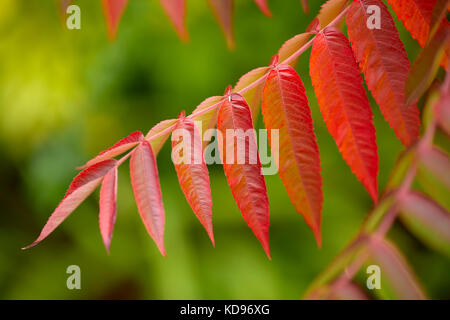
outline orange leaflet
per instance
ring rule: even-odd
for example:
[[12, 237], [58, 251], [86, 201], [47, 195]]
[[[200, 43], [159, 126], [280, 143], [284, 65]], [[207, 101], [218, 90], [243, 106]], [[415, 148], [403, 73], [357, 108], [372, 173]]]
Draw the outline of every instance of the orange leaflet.
[[234, 36], [233, 29], [233, 0], [208, 0], [212, 10], [226, 38], [228, 48], [233, 49], [235, 46]]
[[364, 90], [358, 67], [348, 41], [342, 33], [335, 28], [326, 28], [316, 36], [313, 45], [310, 62], [310, 74], [321, 112], [329, 131], [336, 143], [343, 157], [353, 172], [366, 188], [374, 201], [376, 202], [378, 197], [377, 187], [378, 159], [374, 125], [372, 119], [372, 114], [367, 97]]
[[[288, 65], [280, 65], [272, 70], [269, 74], [264, 88], [262, 110], [265, 126], [269, 131], [275, 129], [279, 130], [279, 174], [291, 200], [298, 212], [302, 214], [306, 222], [314, 232], [318, 245], [321, 246], [321, 212], [323, 199], [319, 152], [313, 128], [311, 113], [303, 84], [300, 78], [293, 68]], [[269, 141], [273, 150], [272, 142], [269, 134]]]
[[[404, 145], [408, 146], [419, 137], [419, 128], [420, 124], [419, 111], [415, 103], [409, 106], [405, 105], [405, 88], [410, 68], [410, 64], [403, 44], [400, 39], [393, 20], [387, 8], [381, 0], [359, 0], [352, 3], [347, 15], [348, 34], [354, 54], [365, 77], [367, 85], [372, 93], [386, 120]], [[367, 27], [367, 22], [370, 16], [367, 9], [371, 5], [379, 6], [382, 29], [371, 29]]]
[[43, 228], [38, 238], [30, 245], [22, 249], [27, 249], [36, 245], [43, 240], [65, 220], [98, 186], [101, 182], [104, 176], [115, 166], [117, 161], [113, 159], [109, 159], [93, 165], [78, 174], [73, 180], [64, 198], [52, 214]]
[[172, 134], [172, 147], [173, 151], [172, 155], [174, 164], [180, 185], [190, 206], [206, 230], [214, 246], [214, 241], [212, 221], [212, 204], [209, 175], [207, 167], [203, 158], [202, 145], [202, 140], [200, 133], [195, 124], [190, 118], [185, 118], [183, 114], [179, 119], [176, 129]]
[[173, 24], [178, 35], [183, 41], [187, 41], [189, 38], [185, 23], [186, 13], [186, 0], [159, 0], [166, 13]]
[[[222, 133], [224, 142], [221, 153], [225, 174], [235, 200], [245, 220], [256, 236], [261, 243], [268, 257], [270, 258], [269, 239], [268, 235], [269, 221], [269, 206], [266, 187], [264, 178], [261, 172], [262, 168], [257, 150], [256, 140], [253, 127], [250, 109], [244, 98], [240, 94], [232, 93], [230, 87], [227, 93], [228, 97], [223, 103], [219, 109], [217, 126], [218, 130]], [[237, 161], [239, 157], [243, 157], [243, 161]], [[236, 137], [230, 135], [232, 132]]]
[[272, 15], [272, 14], [268, 6], [267, 0], [254, 0], [255, 2], [263, 13], [268, 17], [271, 17]]
[[155, 242], [162, 255], [166, 255], [164, 247], [164, 234], [165, 214], [164, 210], [156, 160], [151, 146], [149, 142], [144, 139], [140, 144], [132, 153], [130, 161], [130, 174], [132, 187], [140, 216], [149, 234]]

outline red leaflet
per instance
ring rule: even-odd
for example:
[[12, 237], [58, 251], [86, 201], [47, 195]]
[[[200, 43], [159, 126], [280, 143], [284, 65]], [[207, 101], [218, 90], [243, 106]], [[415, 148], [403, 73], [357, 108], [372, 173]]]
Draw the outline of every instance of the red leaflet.
[[195, 214], [206, 230], [214, 246], [214, 240], [212, 222], [212, 213], [211, 209], [212, 205], [209, 175], [207, 167], [203, 158], [202, 143], [200, 133], [193, 121], [183, 115], [179, 120], [176, 129], [172, 135], [172, 155], [174, 164], [180, 185], [187, 200]]
[[169, 18], [173, 24], [178, 35], [183, 41], [187, 41], [189, 38], [185, 23], [186, 11], [186, 0], [159, 0]]
[[377, 188], [378, 161], [377, 148], [375, 136], [375, 130], [372, 119], [372, 113], [362, 83], [358, 67], [347, 39], [337, 28], [327, 28], [316, 36], [313, 45], [310, 62], [310, 73], [312, 81], [319, 104], [320, 109], [329, 131], [336, 142], [340, 152], [352, 171], [363, 184], [376, 203], [378, 195]]
[[406, 29], [411, 33], [412, 37], [418, 41], [421, 47], [425, 46], [428, 37], [433, 10], [437, 0], [411, 0], [407, 1], [403, 0], [388, 0], [397, 16], [403, 23]]
[[[404, 145], [408, 146], [418, 138], [420, 125], [419, 110], [415, 104], [407, 107], [405, 103], [405, 87], [410, 68], [410, 64], [403, 44], [400, 39], [393, 20], [387, 8], [381, 0], [359, 0], [352, 3], [347, 15], [347, 22], [349, 39], [352, 45], [353, 51], [361, 69], [364, 73], [367, 85], [372, 93], [386, 120]], [[379, 6], [382, 29], [369, 29], [366, 24], [370, 16], [367, 9], [371, 5]]]
[[116, 36], [120, 20], [123, 14], [128, 1], [129, 0], [102, 0], [103, 5], [103, 9], [107, 20], [108, 35], [110, 39], [114, 39]]
[[117, 208], [116, 204], [117, 198], [117, 167], [114, 167], [107, 173], [103, 180], [100, 191], [100, 200], [99, 205], [100, 209], [99, 214], [99, 223], [101, 235], [107, 251], [109, 252], [111, 240], [117, 212]]
[[[262, 168], [257, 150], [256, 140], [253, 128], [250, 110], [246, 102], [242, 96], [238, 94], [231, 94], [223, 103], [220, 108], [218, 116], [217, 128], [222, 132], [224, 143], [221, 153], [225, 174], [235, 200], [245, 220], [256, 236], [261, 243], [268, 257], [270, 258], [270, 254], [268, 234], [269, 220], [269, 207], [265, 181], [261, 171]], [[236, 138], [227, 135], [227, 131], [230, 133], [235, 133]], [[241, 156], [243, 161], [238, 161]], [[237, 162], [234, 155], [237, 155]]]
[[165, 215], [156, 161], [152, 148], [148, 141], [144, 140], [132, 153], [130, 161], [130, 174], [132, 187], [140, 216], [149, 234], [155, 242], [163, 256], [166, 255], [164, 247], [164, 233]]
[[138, 144], [144, 137], [142, 133], [138, 131], [132, 133], [128, 136], [122, 139], [114, 145], [108, 149], [102, 152], [97, 156], [89, 161], [78, 169], [82, 169], [88, 167], [105, 160], [110, 159], [119, 155], [127, 151]]
[[[321, 243], [320, 227], [321, 223], [321, 212], [323, 200], [319, 152], [313, 128], [311, 113], [303, 84], [300, 78], [293, 68], [288, 65], [280, 65], [272, 70], [268, 77], [264, 88], [262, 110], [266, 130], [279, 129], [279, 174], [291, 200], [298, 212], [302, 214], [306, 222], [314, 232], [319, 247]], [[272, 146], [269, 133], [269, 141], [273, 152], [278, 148]]]
[[221, 27], [224, 34], [226, 38], [228, 48], [233, 49], [235, 45], [233, 30], [233, 20], [232, 22], [233, 14], [233, 0], [208, 0], [216, 19]]
[[44, 239], [64, 221], [96, 188], [101, 183], [102, 179], [108, 172], [111, 169], [116, 165], [116, 160], [110, 159], [91, 166], [78, 174], [73, 180], [64, 198], [55, 210], [51, 215], [41, 232], [38, 238], [30, 245], [22, 249], [27, 249], [36, 245]]
[[271, 17], [272, 15], [272, 14], [268, 6], [267, 0], [255, 0], [255, 2], [263, 13], [268, 17]]

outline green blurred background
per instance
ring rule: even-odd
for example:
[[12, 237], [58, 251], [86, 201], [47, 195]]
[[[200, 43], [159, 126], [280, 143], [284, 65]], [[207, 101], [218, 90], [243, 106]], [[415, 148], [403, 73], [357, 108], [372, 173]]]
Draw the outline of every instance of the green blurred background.
[[[308, 73], [309, 50], [302, 56], [297, 69], [307, 89], [320, 150], [324, 187], [323, 230], [323, 248], [319, 250], [309, 229], [290, 203], [278, 176], [266, 176], [271, 212], [270, 234], [272, 261], [267, 259], [260, 245], [242, 218], [233, 199], [220, 166], [210, 166], [216, 248], [212, 246], [205, 232], [184, 199], [170, 157], [170, 145], [166, 145], [157, 158], [166, 213], [166, 258], [162, 258], [140, 220], [130, 186], [127, 164], [122, 165], [119, 175], [118, 216], [109, 256], [105, 251], [98, 228], [98, 193], [90, 197], [47, 239], [27, 252], [19, 249], [34, 240], [50, 214], [62, 198], [78, 166], [132, 131], [139, 130], [145, 133], [159, 121], [175, 117], [182, 109], [189, 113], [205, 98], [222, 93], [228, 84], [234, 84], [241, 75], [253, 68], [266, 65], [284, 41], [304, 30], [316, 14], [322, 1], [310, 1], [311, 13], [303, 14], [299, 0], [269, 1], [274, 17], [269, 19], [260, 12], [252, 0], [237, 0], [234, 19], [237, 48], [230, 52], [205, 0], [188, 0], [187, 23], [191, 38], [189, 43], [181, 44], [157, 0], [130, 0], [115, 42], [108, 42], [100, 0], [74, 0], [81, 8], [82, 30], [67, 30], [62, 22], [57, 0], [1, 0], [0, 7], [0, 299], [89, 299], [93, 298], [198, 299], [296, 299], [301, 297], [310, 282], [353, 237], [372, 205], [371, 199], [343, 161], [321, 118]], [[389, 234], [402, 250], [431, 298], [450, 298], [450, 260], [424, 247], [398, 223]], [[382, 189], [402, 147], [369, 94], [375, 119], [380, 160], [379, 184]], [[73, 264], [81, 266], [81, 290], [68, 290], [66, 268]], [[414, 59], [420, 49], [399, 23], [398, 25], [410, 59]]]

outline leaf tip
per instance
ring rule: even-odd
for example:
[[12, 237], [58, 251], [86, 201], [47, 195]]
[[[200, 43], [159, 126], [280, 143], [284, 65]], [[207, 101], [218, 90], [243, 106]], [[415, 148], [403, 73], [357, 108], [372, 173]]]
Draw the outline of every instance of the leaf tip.
[[186, 115], [186, 114], [185, 110], [184, 110], [180, 112], [177, 118], [178, 119], [184, 119]]
[[224, 93], [225, 98], [226, 96], [230, 96], [232, 93], [232, 86], [230, 85], [228, 85]]
[[321, 249], [322, 247], [322, 239], [321, 234], [320, 227], [316, 227], [312, 229], [314, 236], [315, 237], [318, 248]]
[[279, 54], [275, 54], [271, 59], [270, 63], [270, 67], [276, 67], [277, 63], [278, 65], [279, 59]]

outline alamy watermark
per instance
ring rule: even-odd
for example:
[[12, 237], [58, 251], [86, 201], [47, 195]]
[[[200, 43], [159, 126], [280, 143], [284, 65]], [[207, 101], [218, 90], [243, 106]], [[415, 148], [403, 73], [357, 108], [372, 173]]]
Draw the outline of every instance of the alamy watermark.
[[366, 282], [367, 288], [371, 290], [376, 289], [381, 289], [381, 270], [379, 266], [377, 265], [369, 265], [366, 270], [366, 273], [371, 275], [368, 277]]
[[67, 267], [66, 272], [66, 273], [71, 275], [66, 279], [66, 285], [69, 290], [75, 290], [73, 289], [80, 290], [81, 288], [81, 270], [79, 266], [77, 265], [71, 265]]
[[66, 25], [69, 30], [80, 29], [81, 29], [81, 10], [79, 6], [77, 5], [71, 5], [66, 8], [66, 13], [69, 15], [66, 20]]

